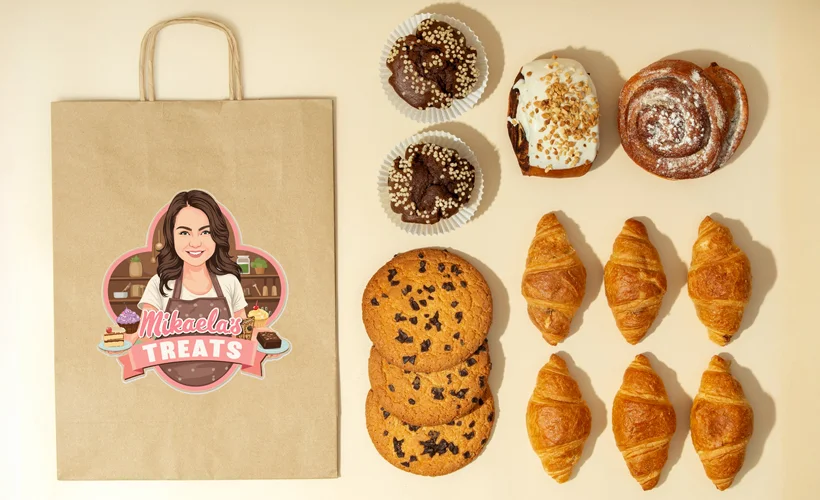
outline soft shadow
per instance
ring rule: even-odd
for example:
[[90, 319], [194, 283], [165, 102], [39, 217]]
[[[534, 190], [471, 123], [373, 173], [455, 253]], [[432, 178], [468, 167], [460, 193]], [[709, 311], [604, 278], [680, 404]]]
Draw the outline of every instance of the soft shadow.
[[487, 17], [475, 10], [462, 4], [454, 3], [432, 4], [417, 13], [435, 13], [449, 16], [457, 19], [465, 24], [474, 32], [481, 42], [487, 56], [489, 71], [487, 86], [478, 103], [484, 102], [494, 91], [499, 85], [505, 65], [502, 40], [500, 34]]
[[689, 431], [689, 420], [693, 399], [686, 394], [678, 380], [676, 372], [660, 361], [651, 353], [645, 352], [644, 354], [650, 361], [653, 368], [663, 381], [668, 397], [676, 412], [676, 431], [671, 441], [669, 451], [669, 457], [661, 473], [658, 486], [663, 484], [670, 471], [680, 459], [685, 441]]
[[665, 317], [669, 315], [673, 305], [687, 283], [687, 267], [678, 254], [671, 239], [665, 234], [660, 232], [652, 221], [646, 217], [634, 217], [646, 226], [650, 241], [658, 251], [667, 279], [667, 292], [663, 300], [657, 317], [648, 331], [644, 338], [652, 334]]
[[500, 338], [505, 331], [509, 322], [510, 310], [508, 293], [501, 279], [486, 265], [476, 258], [464, 252], [453, 249], [449, 250], [462, 256], [469, 262], [474, 265], [483, 276], [488, 284], [493, 297], [493, 321], [489, 331], [487, 339], [489, 347], [489, 352], [492, 365], [489, 381], [495, 399], [496, 415], [500, 416], [498, 409], [500, 406], [498, 396], [503, 380], [505, 360]]
[[592, 454], [598, 438], [603, 432], [606, 427], [607, 421], [607, 412], [605, 404], [595, 393], [591, 383], [590, 377], [582, 370], [578, 368], [571, 356], [564, 351], [557, 353], [566, 363], [571, 376], [575, 379], [590, 410], [591, 416], [591, 431], [589, 437], [584, 445], [583, 451], [578, 463], [573, 469], [571, 479], [577, 475], [579, 470]]
[[578, 225], [572, 220], [562, 211], [554, 211], [556, 215], [566, 231], [570, 244], [574, 247], [586, 270], [586, 285], [585, 294], [581, 305], [572, 321], [569, 337], [579, 331], [583, 323], [583, 317], [584, 313], [592, 302], [599, 294], [602, 287], [603, 273], [603, 268], [601, 263], [586, 240]]
[[748, 63], [737, 60], [722, 53], [710, 50], [697, 49], [680, 52], [669, 56], [664, 59], [681, 59], [689, 61], [702, 67], [706, 67], [714, 62], [736, 74], [740, 79], [746, 91], [749, 104], [749, 120], [745, 135], [737, 150], [726, 165], [731, 165], [735, 159], [741, 156], [757, 136], [768, 111], [769, 101], [767, 86], [761, 72]]
[[537, 59], [550, 59], [554, 53], [557, 56], [576, 60], [582, 64], [592, 79], [598, 96], [600, 117], [599, 122], [599, 134], [600, 140], [598, 156], [593, 163], [592, 171], [603, 165], [620, 145], [620, 138], [617, 127], [617, 113], [619, 96], [625, 81], [613, 59], [601, 52], [584, 48], [567, 47], [540, 55]]
[[483, 179], [483, 195], [474, 219], [481, 217], [489, 209], [498, 193], [501, 179], [501, 170], [499, 153], [496, 147], [480, 132], [474, 128], [460, 122], [451, 122], [428, 127], [422, 130], [422, 132], [434, 131], [438, 130], [450, 133], [463, 140], [472, 150], [479, 162], [479, 166]]
[[732, 355], [727, 353], [721, 353], [720, 356], [732, 362], [730, 370], [732, 374], [742, 386], [745, 395], [754, 413], [754, 427], [752, 436], [747, 446], [744, 464], [736, 476], [732, 486], [738, 484], [748, 471], [752, 469], [759, 461], [763, 453], [765, 443], [773, 428], [776, 418], [776, 413], [774, 399], [763, 389], [751, 370], [737, 364]]
[[710, 217], [729, 228], [738, 247], [745, 252], [750, 261], [752, 274], [752, 290], [750, 299], [745, 309], [742, 321], [738, 332], [732, 337], [732, 341], [736, 341], [741, 334], [753, 324], [759, 312], [765, 297], [773, 287], [777, 276], [776, 262], [772, 251], [759, 242], [754, 240], [746, 227], [741, 221], [725, 218], [718, 214], [711, 214]]

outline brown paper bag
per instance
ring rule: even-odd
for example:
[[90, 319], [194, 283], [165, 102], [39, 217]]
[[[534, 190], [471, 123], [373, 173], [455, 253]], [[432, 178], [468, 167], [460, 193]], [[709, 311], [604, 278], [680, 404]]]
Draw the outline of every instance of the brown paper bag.
[[[337, 359], [335, 325], [334, 182], [332, 101], [325, 99], [242, 100], [239, 52], [234, 36], [222, 23], [200, 18], [180, 18], [151, 27], [143, 41], [140, 64], [140, 102], [55, 102], [52, 107], [53, 169], [55, 356], [58, 478], [63, 479], [181, 479], [308, 478], [337, 477]], [[152, 61], [156, 36], [164, 26], [191, 22], [221, 30], [228, 38], [230, 59], [230, 101], [154, 101]]]

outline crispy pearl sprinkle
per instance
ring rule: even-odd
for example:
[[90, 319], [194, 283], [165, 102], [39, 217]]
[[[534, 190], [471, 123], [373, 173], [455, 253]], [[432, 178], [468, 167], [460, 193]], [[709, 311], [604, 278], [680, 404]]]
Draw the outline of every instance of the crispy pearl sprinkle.
[[408, 146], [403, 157], [399, 157], [395, 159], [389, 173], [388, 180], [391, 208], [394, 212], [402, 215], [402, 221], [412, 223], [433, 224], [454, 215], [469, 201], [475, 182], [475, 168], [466, 160], [460, 157], [456, 151], [435, 144], [421, 143]]
[[476, 50], [468, 46], [462, 33], [447, 23], [428, 19], [421, 22], [415, 34], [399, 38], [394, 44], [387, 59], [387, 65], [392, 73], [389, 82], [403, 100], [417, 109], [438, 108], [446, 108], [451, 106], [454, 100], [466, 97], [472, 90], [478, 79], [478, 70], [476, 66]]

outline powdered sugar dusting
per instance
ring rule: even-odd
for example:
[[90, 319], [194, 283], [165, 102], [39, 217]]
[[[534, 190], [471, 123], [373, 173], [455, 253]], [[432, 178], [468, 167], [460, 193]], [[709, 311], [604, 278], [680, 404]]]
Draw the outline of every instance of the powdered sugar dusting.
[[743, 120], [743, 116], [748, 113], [745, 97], [745, 90], [741, 86], [734, 88], [735, 107], [732, 111], [732, 115], [729, 119], [728, 130], [719, 155], [718, 160], [719, 166], [723, 166], [729, 160], [736, 150], [745, 131], [746, 124]]
[[726, 114], [723, 108], [722, 107], [718, 107], [715, 111], [718, 127], [722, 129], [725, 126]]
[[626, 103], [626, 109], [618, 118], [624, 146], [627, 152], [639, 165], [656, 174], [668, 178], [691, 178], [706, 175], [720, 166], [717, 162], [728, 122], [734, 118], [722, 107], [717, 91], [711, 81], [704, 76], [700, 68], [689, 62], [676, 60], [656, 63], [640, 72], [627, 83], [621, 95], [621, 103]]
[[641, 110], [644, 115], [646, 143], [651, 149], [661, 153], [668, 153], [682, 145], [689, 146], [700, 143], [703, 139], [705, 131], [702, 123], [696, 119], [695, 113], [699, 104], [699, 95], [686, 89], [681, 92], [670, 92], [668, 88], [659, 87], [646, 93], [641, 100]]

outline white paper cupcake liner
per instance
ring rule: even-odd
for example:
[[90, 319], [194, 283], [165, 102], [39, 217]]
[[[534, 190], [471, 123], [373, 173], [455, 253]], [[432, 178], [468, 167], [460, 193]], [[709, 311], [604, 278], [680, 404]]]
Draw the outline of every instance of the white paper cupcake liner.
[[[384, 159], [379, 171], [378, 180], [379, 195], [382, 206], [389, 219], [396, 225], [408, 233], [416, 235], [431, 235], [442, 234], [456, 229], [467, 223], [476, 213], [483, 194], [483, 176], [477, 158], [471, 149], [459, 138], [449, 133], [441, 131], [427, 131], [413, 136], [394, 146]], [[464, 159], [474, 166], [475, 170], [474, 186], [468, 203], [463, 206], [455, 215], [434, 224], [407, 223], [402, 221], [401, 214], [394, 213], [391, 208], [388, 181], [389, 174], [396, 157], [404, 157], [406, 149], [411, 145], [423, 142], [429, 143], [455, 150]]]
[[[429, 13], [424, 13], [416, 15], [405, 21], [392, 31], [383, 47], [380, 59], [380, 75], [382, 86], [389, 100], [398, 110], [411, 119], [428, 124], [434, 124], [453, 120], [475, 106], [486, 89], [489, 73], [488, 61], [483, 45], [473, 31], [464, 23], [454, 18], [444, 15]], [[387, 59], [394, 44], [400, 37], [414, 34], [419, 24], [429, 18], [447, 23], [457, 29], [464, 35], [467, 45], [476, 49], [476, 64], [478, 71], [478, 80], [472, 92], [464, 98], [455, 100], [449, 108], [430, 108], [423, 110], [412, 107], [398, 95], [388, 81], [392, 73], [387, 66]]]

